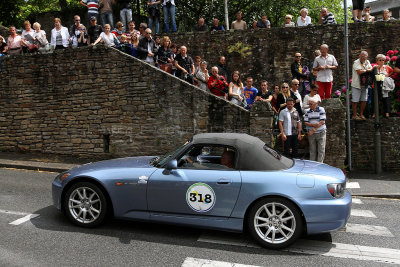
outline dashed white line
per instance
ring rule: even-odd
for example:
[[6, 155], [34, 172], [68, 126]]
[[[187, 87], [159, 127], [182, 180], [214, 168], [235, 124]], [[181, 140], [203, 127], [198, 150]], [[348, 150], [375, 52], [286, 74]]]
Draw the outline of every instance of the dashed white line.
[[368, 225], [358, 224], [354, 224], [348, 223], [346, 226], [345, 232], [355, 233], [360, 234], [364, 234], [377, 236], [394, 237], [392, 233], [385, 227], [381, 226]]
[[351, 216], [363, 217], [376, 218], [376, 216], [372, 211], [368, 210], [352, 209], [351, 210]]
[[6, 210], [0, 209], [0, 213], [5, 214], [10, 214], [12, 215], [25, 216], [12, 222], [8, 224], [14, 225], [18, 225], [30, 220], [34, 218], [39, 216], [39, 214], [32, 214], [23, 212], [13, 211]]
[[348, 182], [346, 183], [346, 187], [347, 189], [351, 188], [353, 189], [357, 188], [360, 188], [360, 186], [358, 182]]
[[386, 248], [374, 247], [362, 246], [349, 244], [337, 243], [332, 243], [320, 241], [313, 241], [305, 240], [307, 241], [297, 242], [291, 247], [287, 249], [288, 251], [309, 254], [326, 256], [330, 256], [340, 258], [347, 258], [359, 260], [379, 262], [395, 264], [400, 264], [400, 250]]
[[216, 261], [204, 259], [195, 258], [187, 257], [181, 266], [184, 267], [257, 267], [254, 265], [247, 265], [236, 263], [226, 262], [220, 261]]
[[362, 204], [364, 203], [360, 200], [362, 199], [353, 198], [352, 201], [353, 204]]
[[[386, 248], [362, 246], [350, 244], [338, 243], [333, 243], [321, 241], [305, 240], [300, 240], [291, 246], [282, 250], [284, 251], [323, 256], [330, 256], [340, 258], [347, 258], [368, 261], [381, 262], [395, 264], [400, 264], [400, 250]], [[242, 238], [232, 237], [234, 238], [224, 237], [220, 238], [216, 236], [207, 235], [203, 234], [198, 240], [200, 242], [247, 247], [261, 248], [260, 246]]]
[[17, 215], [24, 216], [30, 214], [28, 213], [22, 212], [12, 211], [0, 209], [0, 213], [7, 214]]
[[8, 224], [15, 225], [19, 225], [36, 217], [40, 215], [38, 214], [29, 214], [25, 216], [10, 223]]

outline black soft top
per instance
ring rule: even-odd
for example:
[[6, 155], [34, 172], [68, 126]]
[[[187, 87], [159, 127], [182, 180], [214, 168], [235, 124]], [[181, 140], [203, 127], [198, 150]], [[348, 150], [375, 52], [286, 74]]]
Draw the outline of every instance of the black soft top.
[[293, 160], [285, 157], [268, 146], [263, 141], [256, 137], [247, 134], [235, 133], [206, 133], [202, 134], [193, 135], [192, 144], [210, 144], [231, 146], [235, 148], [239, 151], [239, 155], [236, 166], [241, 170], [281, 170], [290, 168], [293, 164]]

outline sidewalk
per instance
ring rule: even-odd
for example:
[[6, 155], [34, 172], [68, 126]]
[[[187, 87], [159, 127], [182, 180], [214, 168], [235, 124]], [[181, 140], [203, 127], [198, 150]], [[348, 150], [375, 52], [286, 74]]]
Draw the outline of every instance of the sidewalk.
[[[374, 172], [370, 172], [352, 171], [347, 176], [349, 181], [348, 185], [348, 189], [353, 196], [379, 197], [386, 198], [395, 198], [400, 199], [400, 173], [387, 173], [375, 174]], [[357, 187], [357, 182], [360, 188], [351, 188], [353, 187]]]
[[[76, 166], [91, 162], [91, 159], [54, 155], [50, 155], [26, 153], [27, 154], [20, 153], [0, 152], [0, 167], [22, 169], [56, 172], [62, 172], [70, 169]], [[353, 171], [348, 174], [348, 182], [347, 187], [353, 196], [375, 197], [386, 198], [393, 198], [400, 199], [400, 173], [384, 173], [377, 175], [372, 172], [366, 173], [368, 172]], [[94, 158], [93, 162], [99, 160]]]

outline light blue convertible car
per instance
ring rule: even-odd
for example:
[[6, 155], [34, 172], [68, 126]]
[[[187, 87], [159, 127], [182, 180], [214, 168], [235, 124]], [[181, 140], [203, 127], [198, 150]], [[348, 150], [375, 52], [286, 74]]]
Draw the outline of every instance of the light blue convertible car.
[[268, 146], [258, 138], [245, 134], [223, 133], [208, 133], [197, 135], [175, 150], [161, 157], [152, 156], [123, 158], [92, 163], [77, 167], [58, 175], [55, 179], [52, 186], [54, 204], [61, 211], [75, 224], [85, 227], [97, 226], [110, 216], [118, 218], [160, 222], [231, 231], [248, 231], [264, 247], [275, 249], [283, 248], [291, 244], [303, 234], [314, 234], [334, 231], [344, 227], [349, 217], [351, 208], [351, 195], [346, 189], [346, 178], [340, 169], [321, 163], [311, 161], [286, 158]]

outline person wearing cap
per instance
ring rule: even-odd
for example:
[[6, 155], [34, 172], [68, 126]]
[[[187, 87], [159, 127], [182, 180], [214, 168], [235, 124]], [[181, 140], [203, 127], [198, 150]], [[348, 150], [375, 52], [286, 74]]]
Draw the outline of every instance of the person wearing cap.
[[301, 132], [301, 126], [300, 115], [294, 107], [294, 102], [295, 102], [293, 98], [289, 97], [286, 101], [286, 108], [282, 110], [279, 114], [279, 126], [280, 132], [284, 146], [284, 155], [291, 158], [297, 157], [298, 145], [298, 141], [302, 139]]
[[95, 16], [92, 16], [90, 19], [90, 25], [88, 29], [88, 44], [91, 44], [95, 42], [99, 37], [103, 30], [102, 26], [97, 24], [97, 20]]
[[112, 5], [116, 4], [115, 3], [115, 0], [100, 0], [100, 13], [102, 20], [102, 24], [104, 25], [109, 23], [112, 29], [114, 26], [113, 20]]
[[81, 0], [80, 3], [83, 6], [88, 8], [88, 19], [91, 20], [89, 19], [93, 16], [95, 16], [97, 20], [98, 19], [99, 13], [98, 11], [100, 3], [100, 0]]
[[282, 25], [282, 27], [295, 27], [295, 23], [292, 20], [292, 15], [287, 14], [285, 17], [285, 21]]

